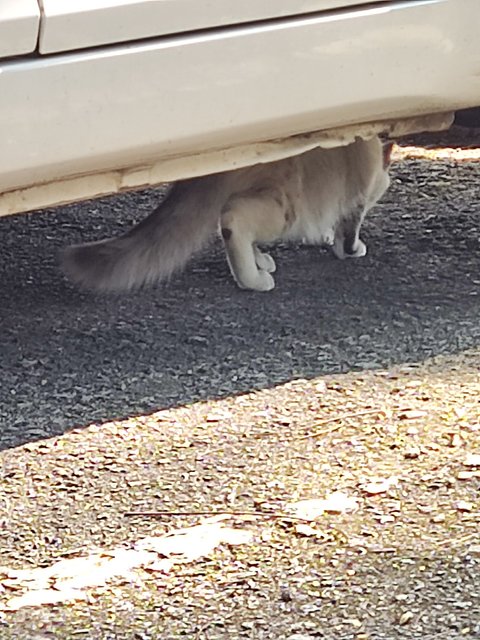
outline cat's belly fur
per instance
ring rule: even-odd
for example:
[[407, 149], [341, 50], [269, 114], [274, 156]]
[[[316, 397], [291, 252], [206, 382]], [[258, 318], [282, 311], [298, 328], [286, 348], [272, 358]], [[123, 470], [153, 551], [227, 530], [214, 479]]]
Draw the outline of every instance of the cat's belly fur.
[[303, 210], [295, 214], [295, 221], [285, 231], [281, 239], [295, 241], [301, 240], [309, 244], [323, 244], [332, 245], [334, 241], [335, 216], [327, 214], [316, 215], [309, 211]]

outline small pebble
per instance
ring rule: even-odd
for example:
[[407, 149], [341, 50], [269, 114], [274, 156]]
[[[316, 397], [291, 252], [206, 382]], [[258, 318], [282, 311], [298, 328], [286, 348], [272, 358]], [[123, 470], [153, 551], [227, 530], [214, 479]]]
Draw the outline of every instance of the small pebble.
[[460, 500], [455, 503], [455, 507], [458, 511], [465, 512], [469, 512], [473, 510], [474, 508], [474, 504], [470, 502], [468, 502], [464, 500]]
[[475, 467], [479, 466], [480, 468], [480, 454], [469, 453], [466, 457], [463, 464], [470, 467]]
[[413, 617], [413, 613], [411, 611], [407, 611], [403, 613], [402, 613], [399, 619], [399, 625], [403, 625], [402, 626], [407, 624], [411, 621]]
[[437, 514], [431, 518], [432, 522], [436, 523], [440, 523], [445, 521], [445, 519], [446, 519], [444, 514]]
[[409, 448], [404, 451], [404, 458], [407, 459], [415, 459], [419, 457], [421, 453], [419, 447], [414, 446]]

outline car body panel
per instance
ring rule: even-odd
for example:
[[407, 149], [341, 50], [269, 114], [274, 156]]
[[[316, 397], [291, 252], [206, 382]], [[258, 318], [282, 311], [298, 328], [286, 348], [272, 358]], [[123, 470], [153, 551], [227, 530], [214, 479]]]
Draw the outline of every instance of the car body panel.
[[[0, 94], [8, 98], [0, 102], [0, 194], [0, 215], [65, 200], [64, 182], [79, 178], [72, 200], [98, 194], [98, 175], [110, 176], [110, 192], [126, 187], [117, 175], [143, 176], [130, 182], [131, 187], [184, 177], [193, 160], [196, 174], [202, 158], [216, 154], [225, 164], [205, 164], [205, 172], [238, 167], [238, 148], [244, 165], [258, 162], [258, 143], [287, 140], [304, 133], [448, 111], [480, 104], [480, 2], [476, 0], [402, 0], [335, 11], [163, 37], [148, 41], [34, 58], [0, 62]], [[302, 145], [287, 144], [285, 154], [298, 152]], [[163, 177], [159, 168], [169, 165]], [[31, 194], [42, 193], [37, 200]]]
[[36, 49], [37, 44], [40, 20], [40, 11], [36, 0], [0, 0], [0, 58], [31, 53]]
[[104, 45], [165, 35], [288, 16], [324, 11], [362, 4], [362, 0], [256, 0], [210, 0], [204, 3], [197, 0], [68, 0], [42, 0], [42, 30], [38, 49], [42, 54]]

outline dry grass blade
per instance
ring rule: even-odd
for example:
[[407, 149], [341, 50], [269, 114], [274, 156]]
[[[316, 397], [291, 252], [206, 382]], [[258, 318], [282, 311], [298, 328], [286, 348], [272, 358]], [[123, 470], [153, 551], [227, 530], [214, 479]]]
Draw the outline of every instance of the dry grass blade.
[[466, 543], [478, 538], [479, 534], [476, 532], [457, 538], [447, 538], [437, 544], [437, 546], [441, 547], [457, 545], [458, 546]]
[[[370, 410], [366, 410], [357, 412], [351, 412], [338, 415], [318, 422], [313, 426], [320, 427], [335, 422], [341, 423], [347, 419], [359, 417], [367, 415], [386, 415], [385, 410], [379, 409], [374, 409]], [[288, 440], [295, 441], [300, 441], [312, 438], [321, 437], [325, 435], [328, 435], [341, 428], [342, 424], [338, 424], [329, 429], [318, 431], [311, 431], [308, 433], [299, 437], [294, 437]]]
[[130, 517], [148, 517], [159, 518], [163, 517], [198, 516], [215, 517], [224, 515], [234, 517], [240, 517], [245, 516], [263, 518], [270, 518], [304, 522], [308, 521], [306, 518], [296, 517], [283, 512], [243, 511], [214, 510], [210, 511], [165, 511], [137, 511], [125, 512], [123, 516]]

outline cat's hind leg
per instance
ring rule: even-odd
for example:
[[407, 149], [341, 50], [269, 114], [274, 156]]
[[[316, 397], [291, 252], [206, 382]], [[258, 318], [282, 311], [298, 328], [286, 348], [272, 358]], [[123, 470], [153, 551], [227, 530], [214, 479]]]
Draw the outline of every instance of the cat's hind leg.
[[338, 221], [335, 231], [335, 236], [332, 248], [333, 252], [337, 258], [341, 259], [350, 258], [357, 258], [365, 256], [367, 252], [366, 244], [359, 238], [359, 234], [362, 222], [366, 213], [365, 206], [359, 204], [354, 210]]
[[255, 242], [270, 242], [280, 237], [285, 225], [282, 202], [270, 190], [252, 195], [243, 195], [234, 197], [228, 202], [221, 215], [221, 230], [229, 266], [232, 274], [239, 287], [260, 291], [267, 291], [274, 288], [275, 282], [271, 274], [275, 269], [275, 264], [272, 258], [258, 249]]
[[273, 277], [265, 270], [257, 268], [256, 257], [252, 240], [247, 237], [242, 237], [241, 233], [233, 230], [228, 227], [222, 227], [222, 236], [224, 240], [228, 264], [233, 277], [240, 288], [261, 291], [268, 291], [274, 288], [275, 284]]

